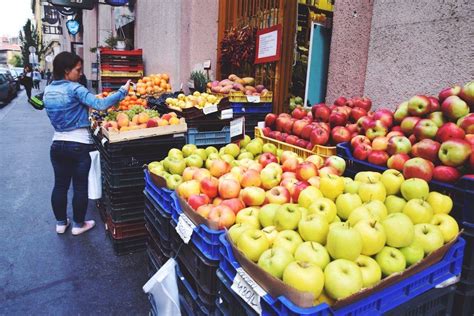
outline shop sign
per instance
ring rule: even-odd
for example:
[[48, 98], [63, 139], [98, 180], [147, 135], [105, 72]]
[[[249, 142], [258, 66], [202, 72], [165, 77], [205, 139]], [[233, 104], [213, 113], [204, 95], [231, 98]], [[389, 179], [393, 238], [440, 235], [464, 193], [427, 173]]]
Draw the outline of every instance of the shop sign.
[[48, 0], [48, 2], [54, 5], [81, 9], [92, 10], [97, 0]]
[[79, 32], [80, 28], [80, 24], [79, 23], [77, 20], [69, 20], [66, 22], [66, 26], [67, 28], [69, 33], [74, 36], [75, 35]]
[[45, 4], [43, 8], [44, 12], [44, 18], [41, 20], [44, 22], [53, 25], [59, 22], [59, 15], [57, 10], [52, 6], [46, 5]]
[[277, 25], [263, 29], [259, 29], [257, 32], [256, 55], [255, 60], [255, 64], [271, 62], [280, 60], [281, 52], [282, 28], [280, 24]]
[[57, 35], [61, 35], [63, 34], [62, 29], [62, 28], [63, 27], [59, 26], [43, 25], [43, 34], [50, 34]]

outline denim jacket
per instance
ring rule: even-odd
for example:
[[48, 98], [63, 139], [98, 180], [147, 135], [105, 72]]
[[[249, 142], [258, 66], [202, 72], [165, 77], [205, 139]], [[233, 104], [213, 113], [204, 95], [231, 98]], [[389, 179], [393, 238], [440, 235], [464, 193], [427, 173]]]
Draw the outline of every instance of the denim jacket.
[[86, 88], [78, 83], [65, 80], [52, 81], [53, 82], [45, 88], [43, 98], [44, 106], [52, 125], [56, 131], [61, 132], [70, 131], [79, 128], [88, 127], [90, 124], [88, 118], [88, 107], [98, 110], [104, 110], [116, 104], [126, 96], [127, 92], [122, 88], [115, 93], [103, 99], [99, 99]]

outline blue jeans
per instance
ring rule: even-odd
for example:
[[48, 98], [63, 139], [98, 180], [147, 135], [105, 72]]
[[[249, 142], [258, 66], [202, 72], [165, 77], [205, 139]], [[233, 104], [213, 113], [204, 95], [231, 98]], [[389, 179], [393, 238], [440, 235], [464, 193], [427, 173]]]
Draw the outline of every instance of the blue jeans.
[[89, 152], [94, 149], [92, 145], [66, 141], [54, 141], [51, 146], [50, 155], [55, 177], [55, 182], [52, 194], [51, 201], [54, 214], [58, 223], [63, 225], [67, 223], [67, 194], [72, 178], [73, 186], [73, 198], [72, 202], [73, 214], [73, 226], [78, 227], [82, 226], [86, 215], [88, 203], [88, 175], [91, 164]]

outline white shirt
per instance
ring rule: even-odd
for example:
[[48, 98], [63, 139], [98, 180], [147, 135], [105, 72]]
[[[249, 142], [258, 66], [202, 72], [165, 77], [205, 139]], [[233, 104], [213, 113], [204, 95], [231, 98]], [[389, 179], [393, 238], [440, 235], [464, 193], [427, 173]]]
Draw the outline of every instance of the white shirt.
[[53, 141], [68, 141], [81, 143], [86, 144], [92, 144], [93, 142], [90, 135], [88, 128], [79, 128], [71, 131], [61, 132], [55, 131], [53, 137]]
[[33, 79], [36, 80], [41, 80], [41, 74], [39, 72], [35, 71], [33, 73]]

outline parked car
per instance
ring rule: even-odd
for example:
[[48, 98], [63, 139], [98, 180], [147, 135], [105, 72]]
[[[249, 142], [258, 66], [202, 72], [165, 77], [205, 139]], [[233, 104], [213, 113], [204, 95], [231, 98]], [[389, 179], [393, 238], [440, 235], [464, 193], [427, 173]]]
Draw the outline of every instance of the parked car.
[[1, 74], [0, 75], [0, 101], [7, 103], [8, 103], [11, 98], [11, 86], [10, 82], [5, 75]]
[[7, 80], [9, 84], [10, 89], [9, 91], [9, 95], [10, 99], [16, 97], [17, 93], [17, 85], [19, 82], [19, 77], [16, 81], [9, 70], [4, 68], [0, 68], [0, 74], [4, 76]]
[[21, 86], [20, 81], [21, 73], [17, 73], [19, 72], [14, 68], [10, 68], [11, 75], [12, 75], [16, 83], [17, 91], [19, 91], [21, 90]]

